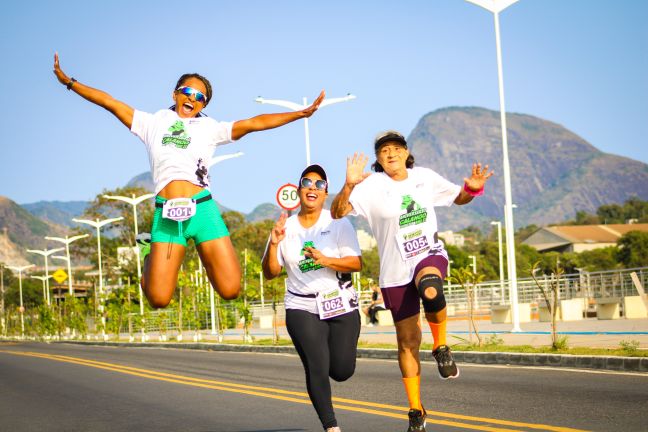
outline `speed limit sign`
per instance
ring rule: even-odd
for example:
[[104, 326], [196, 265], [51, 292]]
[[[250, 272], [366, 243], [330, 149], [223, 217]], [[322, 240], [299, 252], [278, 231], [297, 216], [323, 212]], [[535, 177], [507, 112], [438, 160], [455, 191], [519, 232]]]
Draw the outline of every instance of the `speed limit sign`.
[[289, 211], [298, 208], [300, 204], [296, 185], [288, 183], [279, 188], [276, 195], [277, 203], [284, 209]]

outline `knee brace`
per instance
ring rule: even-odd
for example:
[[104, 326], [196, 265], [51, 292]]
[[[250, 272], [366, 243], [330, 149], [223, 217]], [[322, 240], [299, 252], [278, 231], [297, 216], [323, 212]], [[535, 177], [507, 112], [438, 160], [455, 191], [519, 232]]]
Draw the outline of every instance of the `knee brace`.
[[[443, 280], [440, 276], [433, 274], [427, 274], [422, 276], [417, 286], [419, 294], [423, 302], [424, 310], [427, 312], [438, 312], [447, 306], [443, 290]], [[428, 299], [425, 295], [425, 290], [430, 287], [435, 288], [437, 295], [432, 299]]]

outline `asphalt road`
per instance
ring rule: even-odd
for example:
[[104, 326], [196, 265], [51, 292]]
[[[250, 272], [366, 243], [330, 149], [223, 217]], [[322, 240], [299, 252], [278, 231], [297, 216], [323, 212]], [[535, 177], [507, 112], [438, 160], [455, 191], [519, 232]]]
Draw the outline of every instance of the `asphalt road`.
[[[302, 367], [296, 355], [215, 352], [153, 348], [124, 348], [32, 343], [0, 343], [0, 431], [198, 431], [221, 432], [289, 432], [322, 430], [307, 397]], [[423, 363], [423, 401], [429, 413], [427, 431], [530, 431], [545, 430], [648, 431], [648, 374], [639, 374], [542, 368], [473, 365], [461, 365], [461, 378], [450, 381], [439, 381], [434, 364]], [[407, 404], [397, 365], [394, 361], [359, 359], [355, 376], [345, 383], [333, 383], [337, 419], [344, 431], [406, 431]]]

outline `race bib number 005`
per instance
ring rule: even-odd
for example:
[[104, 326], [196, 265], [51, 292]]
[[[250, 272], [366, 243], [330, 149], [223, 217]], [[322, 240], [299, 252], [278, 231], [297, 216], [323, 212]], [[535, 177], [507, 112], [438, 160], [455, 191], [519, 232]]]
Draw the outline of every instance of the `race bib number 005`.
[[195, 201], [189, 198], [178, 198], [174, 199], [168, 200], [163, 204], [163, 212], [162, 216], [165, 218], [180, 222], [190, 219], [196, 213], [196, 205]]
[[399, 250], [403, 259], [406, 260], [413, 258], [420, 254], [425, 253], [431, 249], [427, 235], [420, 229], [415, 229], [413, 230], [401, 230], [397, 235], [397, 239]]

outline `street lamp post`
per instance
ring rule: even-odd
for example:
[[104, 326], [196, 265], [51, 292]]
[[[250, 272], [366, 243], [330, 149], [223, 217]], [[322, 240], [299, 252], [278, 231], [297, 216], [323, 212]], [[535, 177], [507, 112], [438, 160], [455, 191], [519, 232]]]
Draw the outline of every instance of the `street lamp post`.
[[498, 242], [499, 264], [500, 291], [500, 302], [503, 303], [504, 299], [504, 281], [503, 258], [502, 242], [501, 229], [501, 221], [491, 221], [491, 225], [497, 225]]
[[96, 229], [97, 240], [98, 262], [100, 303], [99, 308], [101, 316], [102, 328], [102, 338], [106, 340], [105, 326], [104, 303], [104, 293], [102, 269], [101, 240], [101, 228], [106, 225], [118, 221], [123, 220], [123, 217], [102, 220], [95, 219], [95, 221], [89, 220], [72, 218], [74, 222], [90, 225]]
[[34, 267], [34, 264], [23, 266], [6, 266], [9, 268], [19, 273], [19, 301], [20, 307], [19, 309], [21, 321], [21, 338], [25, 337], [24, 336], [24, 308], [23, 304], [22, 281], [22, 272], [29, 268]]
[[71, 237], [66, 236], [65, 238], [55, 237], [45, 237], [46, 240], [57, 241], [65, 244], [65, 247], [67, 260], [69, 288], [69, 294], [73, 296], [74, 294], [73, 288], [72, 286], [73, 282], [72, 277], [71, 262], [69, 248], [70, 244], [75, 241], [83, 238], [88, 237], [88, 234], [84, 234]]
[[497, 59], [501, 125], [503, 150], [503, 168], [505, 192], [505, 219], [507, 254], [507, 262], [508, 276], [510, 287], [509, 293], [510, 299], [513, 325], [512, 332], [521, 332], [519, 317], [518, 295], [515, 252], [514, 235], [510, 170], [507, 139], [506, 116], [503, 79], [499, 22], [499, 13], [519, 0], [466, 0], [469, 2], [479, 6], [493, 13], [495, 29]]
[[469, 259], [470, 257], [472, 261], [471, 265], [473, 273], [476, 275], [477, 271], [476, 270], [476, 256], [474, 255], [469, 255]]
[[[254, 100], [262, 104], [271, 104], [288, 108], [294, 111], [300, 111], [307, 108], [309, 106], [306, 97], [303, 97], [303, 104], [301, 105], [297, 103], [283, 100], [271, 99], [265, 99], [260, 96]], [[327, 98], [323, 100], [319, 107], [320, 108], [337, 103], [352, 100], [356, 98], [356, 96], [349, 93], [346, 96], [337, 98]], [[306, 165], [310, 166], [310, 143], [308, 118], [304, 118], [305, 136], [306, 158]]]
[[4, 264], [0, 262], [0, 320], [1, 332], [0, 334], [4, 335], [6, 334], [5, 313], [5, 303], [4, 294], [5, 296], [4, 287]]
[[42, 281], [43, 294], [44, 302], [48, 305], [49, 305], [48, 298], [48, 289], [46, 285], [46, 280], [48, 283], [48, 279], [52, 277], [53, 276], [45, 274], [47, 275], [43, 276], [39, 276], [33, 275], [29, 276], [34, 279], [37, 279]]
[[140, 308], [140, 313], [142, 320], [141, 337], [144, 342], [147, 338], [145, 329], [144, 308], [144, 303], [143, 294], [141, 286], [141, 269], [139, 248], [137, 246], [138, 228], [137, 209], [137, 205], [142, 202], [155, 196], [154, 194], [149, 193], [137, 197], [133, 193], [131, 197], [119, 196], [103, 195], [104, 198], [109, 199], [122, 201], [132, 205], [133, 209], [134, 227], [134, 234], [137, 268], [138, 284]]
[[45, 300], [48, 306], [51, 304], [49, 284], [49, 280], [48, 259], [49, 255], [64, 250], [64, 248], [58, 248], [54, 249], [34, 250], [27, 250], [27, 252], [32, 253], [38, 254], [44, 256], [45, 266], [45, 277], [46, 275], [45, 282], [46, 286], [45, 293], [46, 291], [46, 296]]

